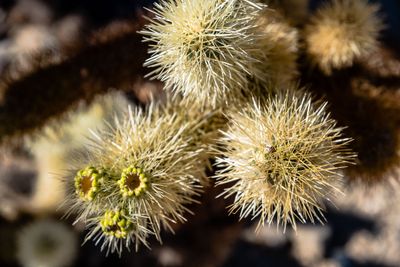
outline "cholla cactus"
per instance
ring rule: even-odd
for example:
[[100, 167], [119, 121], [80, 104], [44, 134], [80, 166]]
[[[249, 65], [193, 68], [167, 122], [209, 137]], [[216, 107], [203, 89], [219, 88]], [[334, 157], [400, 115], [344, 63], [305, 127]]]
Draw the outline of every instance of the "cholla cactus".
[[235, 197], [234, 202], [230, 208], [231, 212], [240, 212], [240, 217], [256, 216], [260, 217], [259, 225], [270, 224], [275, 218], [278, 224], [286, 228], [286, 224], [290, 223], [295, 228], [297, 219], [304, 223], [307, 219], [314, 223], [315, 219], [320, 220], [323, 207], [322, 199], [329, 199], [330, 194], [338, 190], [335, 184], [341, 180], [341, 175], [338, 171], [352, 161], [353, 155], [345, 146], [351, 140], [341, 137], [341, 130], [326, 112], [326, 104], [314, 106], [309, 95], [290, 92], [277, 94], [260, 104], [256, 99], [241, 111], [233, 111], [228, 114], [230, 119], [229, 128], [221, 139], [222, 146], [219, 152], [224, 156], [217, 158], [217, 166], [221, 168], [216, 175], [219, 185], [235, 183], [226, 189], [222, 195]]
[[[0, 72], [5, 74], [0, 79], [0, 139], [12, 153], [0, 156], [0, 179], [5, 181], [0, 194], [0, 212], [10, 218], [19, 211], [38, 215], [51, 211], [65, 193], [57, 176], [67, 168], [69, 196], [65, 205], [88, 229], [85, 241], [95, 241], [104, 251], [121, 253], [124, 248], [150, 247], [150, 240], [161, 240], [164, 230], [191, 230], [181, 226], [199, 200], [205, 200], [204, 206], [194, 220], [204, 221], [225, 219], [218, 215], [223, 201], [212, 202], [213, 189], [203, 198], [199, 196], [210, 183], [207, 174], [214, 176], [222, 196], [231, 201], [230, 212], [239, 214], [240, 218], [259, 219], [257, 226], [274, 223], [283, 228], [306, 222], [324, 222], [324, 205], [339, 188], [343, 169], [353, 162], [354, 155], [347, 147], [350, 140], [342, 135], [343, 130], [336, 125], [349, 125], [346, 131], [356, 139], [352, 147], [359, 152], [359, 167], [346, 169], [346, 175], [364, 178], [379, 176], [387, 182], [400, 156], [399, 118], [393, 114], [400, 109], [396, 88], [400, 71], [400, 62], [393, 51], [391, 31], [384, 32], [388, 47], [378, 47], [379, 32], [382, 28], [377, 6], [365, 0], [327, 0], [315, 14], [308, 16], [312, 0], [157, 0], [148, 23], [140, 33], [145, 34], [144, 45], [138, 30], [145, 22], [132, 16], [127, 22], [111, 21], [104, 29], [94, 30], [87, 24], [88, 38], [76, 45], [70, 44], [53, 55], [40, 52], [31, 59], [25, 57], [14, 72], [11, 57], [17, 54], [10, 44], [27, 43], [22, 39], [6, 40], [2, 37], [12, 37], [15, 23], [20, 24], [12, 15], [27, 12], [17, 2], [0, 9], [0, 21], [6, 19], [6, 27], [1, 26], [0, 50], [5, 47], [11, 52], [0, 56]], [[205, 266], [212, 262], [200, 255], [201, 262], [186, 255], [188, 250], [172, 246], [152, 252], [161, 265]], [[200, 237], [214, 243], [206, 254], [214, 256], [222, 249], [218, 241], [228, 246], [241, 234], [239, 225], [232, 224], [221, 234], [219, 229], [202, 229]], [[95, 95], [105, 93], [110, 88], [116, 88], [144, 106], [121, 113], [121, 106], [127, 107], [125, 96], [109, 103], [95, 100]], [[22, 264], [57, 266], [68, 262], [58, 249], [55, 257], [43, 260], [33, 258], [37, 246], [24, 239], [30, 247]], [[327, 112], [326, 103], [314, 102], [311, 96], [303, 91], [283, 91], [295, 84], [310, 84], [311, 89], [330, 100], [336, 123]], [[16, 138], [42, 132], [39, 128], [50, 123], [43, 137], [33, 138], [30, 157]], [[70, 29], [55, 13], [48, 26], [60, 37]], [[176, 99], [169, 98], [164, 102], [152, 101], [151, 92], [161, 95], [161, 85], [173, 92]], [[26, 176], [34, 179], [33, 197], [26, 199], [31, 183], [19, 189], [20, 179], [8, 179]], [[141, 81], [144, 67], [149, 67], [149, 77], [162, 81], [155, 83]], [[80, 114], [67, 115], [69, 120], [60, 119], [60, 115], [77, 106]], [[42, 25], [34, 29], [37, 35], [49, 37]], [[88, 143], [84, 137], [89, 129], [96, 129]], [[115, 121], [107, 119], [110, 111], [117, 113]], [[40, 13], [27, 20], [42, 20]], [[20, 162], [27, 166], [20, 170], [15, 168]], [[342, 69], [330, 77], [326, 77], [336, 69]], [[32, 52], [38, 48], [28, 42]], [[164, 259], [172, 253], [174, 260]], [[33, 240], [38, 236], [25, 233]], [[86, 108], [94, 99], [95, 105]], [[211, 162], [217, 162], [210, 171]], [[32, 170], [37, 165], [37, 175]]]
[[131, 243], [135, 243], [137, 249], [140, 243], [147, 245], [146, 237], [151, 234], [161, 241], [160, 234], [162, 226], [171, 229], [171, 224], [185, 221], [184, 213], [189, 211], [184, 205], [195, 202], [193, 198], [201, 191], [201, 185], [205, 183], [206, 158], [209, 153], [203, 145], [205, 141], [202, 135], [207, 136], [218, 129], [209, 125], [219, 113], [210, 109], [203, 109], [193, 104], [190, 112], [185, 112], [183, 102], [172, 103], [169, 97], [166, 105], [154, 102], [144, 111], [138, 109], [130, 110], [122, 120], [116, 119], [115, 124], [107, 131], [102, 131], [94, 134], [93, 142], [88, 149], [89, 158], [76, 174], [69, 204], [71, 208], [70, 212], [78, 212], [78, 219], [88, 223], [90, 230], [87, 239], [105, 240], [102, 247], [109, 251], [121, 253], [123, 244], [129, 247]]
[[367, 0], [332, 0], [332, 2], [323, 6], [311, 20], [311, 23], [305, 28], [306, 36], [307, 49], [313, 63], [318, 66], [329, 75], [333, 69], [339, 69], [345, 67], [351, 66], [355, 60], [368, 55], [379, 45], [377, 39], [383, 24], [377, 14], [379, 9], [378, 5], [368, 3]]
[[255, 68], [254, 63], [258, 61], [253, 55], [259, 48], [255, 46], [260, 38], [256, 33], [257, 19], [264, 6], [254, 0], [164, 0], [155, 5], [153, 12], [155, 17], [142, 33], [146, 35], [145, 40], [152, 42], [149, 52], [151, 56], [144, 65], [155, 69], [149, 75], [166, 82], [166, 87], [171, 87], [176, 91], [181, 93], [186, 97], [197, 101], [210, 103], [214, 106], [223, 103], [228, 103], [238, 97], [247, 87], [249, 77], [253, 77], [259, 80], [264, 80], [264, 73]]

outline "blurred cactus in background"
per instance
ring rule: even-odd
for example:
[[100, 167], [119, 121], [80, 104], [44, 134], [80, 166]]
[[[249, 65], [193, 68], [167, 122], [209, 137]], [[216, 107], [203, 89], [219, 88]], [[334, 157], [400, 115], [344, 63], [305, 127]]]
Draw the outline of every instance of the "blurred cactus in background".
[[311, 23], [305, 27], [305, 35], [308, 52], [313, 63], [329, 74], [333, 68], [339, 69], [353, 65], [354, 61], [360, 58], [369, 56], [378, 46], [378, 36], [384, 25], [378, 15], [379, 6], [371, 4], [364, 0], [357, 1], [349, 0], [336, 0], [326, 4], [318, 10], [316, 15], [311, 18]]
[[49, 219], [42, 219], [25, 226], [18, 235], [18, 248], [17, 257], [22, 266], [27, 267], [35, 267], [39, 266], [48, 267], [61, 267], [70, 266], [75, 260], [78, 248], [76, 232], [75, 233], [61, 222], [54, 221]]
[[[357, 259], [367, 259], [357, 247], [370, 236], [363, 234], [351, 237], [361, 229], [372, 232], [383, 227], [397, 229], [395, 225], [378, 218], [358, 217], [363, 189], [379, 188], [382, 204], [392, 193], [397, 200], [400, 163], [400, 52], [392, 35], [395, 18], [387, 9], [387, 1], [347, 0], [216, 0], [100, 1], [96, 4], [89, 1], [10, 0], [0, 4], [0, 216], [0, 235], [14, 240], [10, 246], [3, 246], [0, 236], [0, 261], [11, 266], [17, 262], [25, 266], [217, 266], [361, 266]], [[381, 258], [392, 264], [397, 257], [387, 255]], [[387, 235], [380, 233], [380, 237], [400, 246]], [[60, 218], [71, 224], [71, 229], [58, 222]], [[375, 255], [376, 245], [365, 246]], [[76, 247], [77, 235], [84, 246]], [[383, 210], [382, 205], [376, 204], [375, 210]]]

